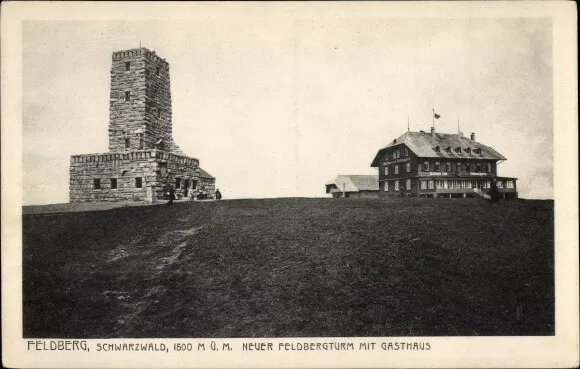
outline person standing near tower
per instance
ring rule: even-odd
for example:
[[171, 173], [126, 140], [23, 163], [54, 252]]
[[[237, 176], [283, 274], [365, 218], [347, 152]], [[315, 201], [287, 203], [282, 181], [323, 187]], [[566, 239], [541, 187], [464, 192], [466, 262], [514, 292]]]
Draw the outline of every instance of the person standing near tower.
[[221, 200], [222, 196], [220, 191], [218, 190], [220, 189], [216, 189], [215, 196], [217, 201]]

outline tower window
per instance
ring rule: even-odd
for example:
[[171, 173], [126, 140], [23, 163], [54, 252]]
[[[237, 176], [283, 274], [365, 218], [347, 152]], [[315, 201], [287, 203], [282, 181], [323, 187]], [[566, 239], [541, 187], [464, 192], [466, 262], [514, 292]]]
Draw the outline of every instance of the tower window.
[[178, 189], [180, 188], [181, 181], [180, 178], [176, 178], [175, 181], [175, 188]]
[[198, 181], [194, 179], [193, 181], [192, 179], [192, 189], [196, 189], [197, 187], [197, 185]]
[[93, 180], [93, 185], [94, 189], [101, 189], [100, 179], [97, 178]]
[[148, 76], [149, 74], [149, 69], [145, 69], [145, 75]]
[[160, 74], [160, 67], [156, 67], [156, 75], [159, 76]]
[[129, 149], [130, 147], [130, 140], [129, 138], [125, 138], [125, 149]]
[[115, 178], [111, 178], [111, 189], [117, 189], [117, 179]]
[[130, 91], [125, 91], [125, 101], [130, 101]]
[[136, 177], [135, 180], [135, 187], [138, 188], [142, 188], [142, 177]]
[[125, 71], [129, 71], [130, 69], [130, 62], [125, 62]]
[[157, 117], [160, 118], [161, 116], [161, 110], [159, 107], [157, 110]]

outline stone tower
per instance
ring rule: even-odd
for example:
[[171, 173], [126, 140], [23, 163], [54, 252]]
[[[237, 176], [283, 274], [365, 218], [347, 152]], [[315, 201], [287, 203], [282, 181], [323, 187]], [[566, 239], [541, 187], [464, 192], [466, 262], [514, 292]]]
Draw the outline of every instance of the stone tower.
[[174, 188], [177, 197], [189, 198], [193, 195], [198, 198], [213, 198], [215, 194], [215, 178], [210, 175], [199, 167], [199, 160], [185, 155], [174, 142], [172, 136], [172, 114], [169, 69], [169, 64], [153, 52], [145, 48], [117, 51], [112, 54], [111, 87], [109, 101], [109, 153], [71, 155], [69, 196], [71, 202], [114, 201], [146, 201], [153, 202], [164, 198], [170, 187]]
[[129, 150], [140, 150], [146, 148], [155, 148], [171, 150], [172, 140], [172, 114], [169, 69], [169, 63], [152, 52], [144, 48], [114, 52], [112, 58], [111, 77], [109, 135], [109, 151], [114, 152], [121, 152]]

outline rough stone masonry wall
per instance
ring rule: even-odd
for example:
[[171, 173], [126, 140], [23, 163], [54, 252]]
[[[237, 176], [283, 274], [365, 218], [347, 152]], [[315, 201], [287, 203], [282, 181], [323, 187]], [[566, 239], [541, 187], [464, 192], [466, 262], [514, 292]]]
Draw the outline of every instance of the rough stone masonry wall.
[[198, 185], [197, 193], [198, 192], [202, 192], [200, 191], [205, 190], [208, 194], [208, 198], [215, 198], [215, 179], [213, 178], [200, 178], [199, 181], [200, 185]]
[[[170, 83], [169, 64], [152, 53], [148, 53], [145, 64], [148, 71], [145, 76], [146, 82], [146, 93], [145, 97], [146, 109], [145, 119], [146, 123], [146, 140], [149, 145], [155, 145], [158, 139], [162, 139], [164, 143], [164, 149], [168, 151], [173, 151], [172, 134], [172, 113]], [[159, 74], [156, 73], [159, 69]]]
[[[156, 200], [164, 198], [164, 190], [170, 186], [176, 189], [176, 179], [180, 178], [181, 188], [187, 179], [190, 184], [190, 189], [194, 179], [195, 180], [199, 180], [199, 163], [198, 159], [166, 152], [157, 151], [156, 156], [158, 160], [157, 173], [158, 171], [158, 181], [156, 182], [155, 193]], [[182, 193], [182, 188], [176, 190], [176, 192]], [[166, 169], [162, 169], [164, 165], [166, 165]]]
[[[170, 151], [172, 136], [172, 124], [171, 101], [168, 63], [146, 49], [142, 48], [113, 53], [111, 76], [110, 109], [109, 138], [109, 150], [113, 152], [126, 151], [125, 141], [127, 137], [130, 141], [130, 150], [136, 150], [141, 149], [139, 131], [142, 135], [143, 148], [154, 148], [157, 141], [162, 138], [166, 149]], [[126, 92], [129, 92], [130, 101], [126, 101]], [[126, 63], [130, 63], [127, 71]]]
[[[137, 151], [128, 153], [91, 154], [71, 156], [69, 195], [70, 202], [117, 201], [146, 201], [147, 186], [157, 183], [157, 160], [150, 151]], [[136, 177], [142, 177], [142, 188], [136, 188]], [[117, 189], [111, 189], [111, 178], [117, 179]], [[94, 179], [100, 179], [100, 189], [94, 189]]]

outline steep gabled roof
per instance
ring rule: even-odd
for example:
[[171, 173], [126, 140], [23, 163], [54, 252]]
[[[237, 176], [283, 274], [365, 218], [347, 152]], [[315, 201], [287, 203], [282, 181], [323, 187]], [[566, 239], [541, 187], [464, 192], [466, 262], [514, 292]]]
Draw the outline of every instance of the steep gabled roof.
[[417, 156], [421, 158], [442, 158], [465, 159], [479, 159], [506, 160], [506, 158], [493, 149], [478, 142], [465, 137], [461, 134], [449, 134], [435, 133], [435, 138], [428, 132], [407, 132], [378, 151], [370, 167], [377, 167], [380, 163], [384, 153], [388, 149], [400, 145], [405, 145]]
[[201, 168], [199, 168], [199, 177], [202, 178], [211, 179], [215, 179], [215, 177], [214, 177], [205, 171]]
[[378, 175], [338, 175], [335, 180], [325, 185], [336, 185], [341, 192], [344, 189], [345, 192], [372, 191], [379, 191]]

